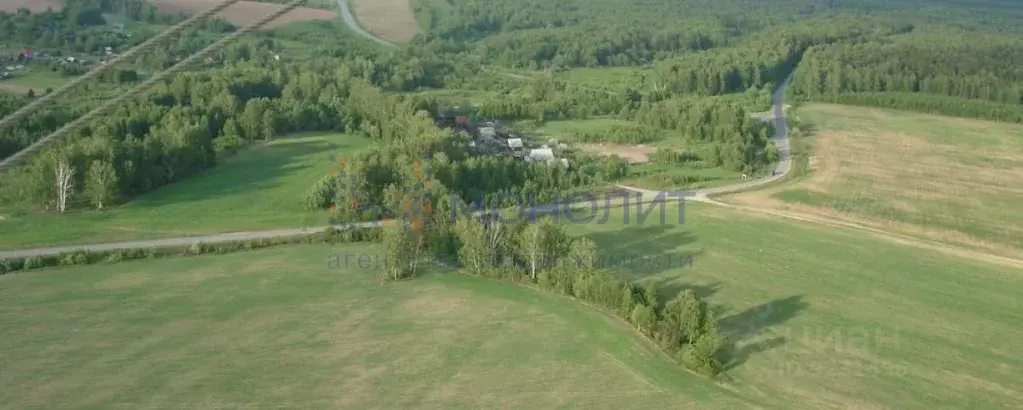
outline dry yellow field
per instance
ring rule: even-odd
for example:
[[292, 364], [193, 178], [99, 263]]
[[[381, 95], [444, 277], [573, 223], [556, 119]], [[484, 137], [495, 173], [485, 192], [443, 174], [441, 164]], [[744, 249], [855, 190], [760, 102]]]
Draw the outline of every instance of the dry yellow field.
[[[244, 25], [252, 23], [265, 16], [281, 8], [281, 5], [248, 1], [240, 1], [216, 15], [238, 25]], [[275, 27], [300, 21], [319, 20], [329, 20], [337, 18], [335, 13], [328, 10], [304, 7], [299, 7], [267, 25], [266, 27]], [[199, 12], [208, 9], [220, 1], [218, 0], [148, 0], [164, 10], [191, 13]]]
[[391, 42], [400, 43], [410, 41], [420, 30], [412, 10], [409, 0], [350, 0], [351, 7], [360, 25], [369, 31]]
[[809, 177], [796, 183], [762, 191], [738, 194], [726, 200], [765, 208], [783, 210], [855, 223], [1006, 256], [1019, 256], [1023, 250], [1023, 139], [1023, 126], [1011, 124], [848, 106], [817, 104], [802, 108], [796, 115], [801, 122], [812, 125], [815, 145]]

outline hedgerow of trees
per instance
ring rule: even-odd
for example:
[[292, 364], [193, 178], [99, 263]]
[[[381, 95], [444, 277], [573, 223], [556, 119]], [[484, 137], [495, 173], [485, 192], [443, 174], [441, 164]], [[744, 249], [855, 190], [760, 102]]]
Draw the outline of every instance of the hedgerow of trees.
[[712, 376], [720, 372], [725, 341], [710, 305], [690, 290], [682, 291], [666, 303], [659, 301], [659, 290], [655, 282], [634, 283], [621, 280], [600, 266], [598, 248], [591, 239], [570, 237], [562, 226], [545, 217], [530, 222], [523, 218], [513, 224], [489, 218], [464, 217], [453, 221], [443, 208], [433, 208], [422, 196], [406, 196], [402, 201], [403, 209], [411, 212], [412, 217], [384, 229], [382, 241], [384, 246], [382, 276], [389, 280], [402, 280], [414, 277], [424, 259], [447, 263], [467, 274], [535, 285], [545, 290], [584, 301], [624, 320], [655, 342], [670, 355], [691, 370]]

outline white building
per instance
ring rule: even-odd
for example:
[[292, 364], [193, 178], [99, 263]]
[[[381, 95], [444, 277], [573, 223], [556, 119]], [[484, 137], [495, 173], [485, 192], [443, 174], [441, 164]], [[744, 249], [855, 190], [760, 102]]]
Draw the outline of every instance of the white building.
[[494, 138], [496, 135], [496, 131], [494, 127], [481, 127], [479, 130], [480, 136], [484, 138]]
[[554, 157], [553, 151], [549, 148], [532, 149], [527, 156], [527, 160], [531, 162], [552, 161]]
[[523, 148], [523, 142], [521, 138], [510, 138], [506, 141], [508, 142], [508, 146], [513, 149], [519, 149]]

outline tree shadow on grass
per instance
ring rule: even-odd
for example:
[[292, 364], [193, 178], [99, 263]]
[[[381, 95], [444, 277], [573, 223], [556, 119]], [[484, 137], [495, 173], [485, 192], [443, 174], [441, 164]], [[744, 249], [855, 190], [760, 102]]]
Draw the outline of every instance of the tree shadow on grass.
[[739, 366], [746, 362], [752, 355], [779, 347], [788, 341], [780, 336], [745, 344], [739, 347], [742, 342], [750, 341], [772, 327], [783, 323], [793, 318], [800, 312], [809, 307], [809, 303], [805, 302], [802, 295], [796, 295], [781, 299], [777, 299], [755, 306], [733, 315], [720, 319], [720, 325], [725, 342], [720, 359], [727, 371]]
[[[332, 163], [328, 157], [333, 147], [342, 148], [348, 144], [336, 144], [326, 141], [303, 141], [247, 148], [251, 152], [242, 152], [226, 160], [218, 158], [218, 164], [214, 167], [176, 182], [144, 195], [131, 203], [133, 207], [144, 208], [159, 207], [167, 204], [209, 200], [216, 198], [242, 194], [256, 194], [276, 186], [276, 181], [290, 173], [314, 167], [322, 167], [325, 176], [329, 171]], [[322, 152], [323, 157], [322, 161], [303, 161], [298, 158]], [[276, 198], [266, 198], [266, 200], [276, 200]]]
[[588, 233], [585, 237], [593, 240], [599, 250], [601, 267], [612, 270], [625, 280], [636, 281], [659, 276], [669, 271], [681, 268], [688, 257], [698, 255], [700, 251], [685, 251], [678, 248], [694, 243], [697, 239], [692, 233], [684, 231], [673, 225], [651, 225]]

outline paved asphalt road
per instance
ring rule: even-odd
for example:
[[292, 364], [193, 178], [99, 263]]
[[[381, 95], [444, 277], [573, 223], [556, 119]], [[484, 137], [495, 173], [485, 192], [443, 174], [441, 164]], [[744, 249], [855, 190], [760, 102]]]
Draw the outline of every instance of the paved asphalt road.
[[[53, 255], [81, 250], [94, 251], [106, 251], [122, 249], [186, 246], [198, 243], [210, 244], [246, 240], [287, 236], [295, 236], [321, 232], [331, 228], [331, 225], [313, 228], [291, 229], [248, 232], [239, 232], [190, 237], [102, 244], [30, 249], [22, 250], [0, 251], [0, 258], [17, 258]], [[791, 74], [776, 91], [773, 97], [774, 122], [777, 132], [772, 139], [778, 147], [778, 161], [775, 175], [751, 181], [720, 187], [684, 192], [667, 193], [618, 185], [621, 189], [633, 192], [639, 196], [626, 199], [631, 203], [640, 203], [684, 197], [695, 200], [702, 200], [711, 195], [740, 191], [765, 184], [782, 178], [790, 171], [791, 167], [788, 134], [788, 125], [783, 113], [783, 99], [785, 91], [792, 79]], [[338, 0], [342, 16], [346, 23], [362, 35], [384, 44], [392, 44], [379, 38], [359, 27], [347, 6], [347, 0]], [[582, 202], [569, 205], [563, 204], [536, 205], [532, 208], [535, 213], [544, 213], [578, 207], [584, 208], [593, 206], [593, 202]], [[380, 226], [380, 220], [355, 224], [363, 227]], [[620, 204], [624, 199], [609, 203], [614, 206]]]

